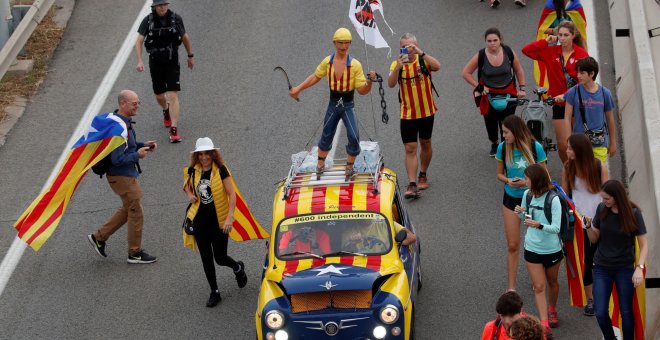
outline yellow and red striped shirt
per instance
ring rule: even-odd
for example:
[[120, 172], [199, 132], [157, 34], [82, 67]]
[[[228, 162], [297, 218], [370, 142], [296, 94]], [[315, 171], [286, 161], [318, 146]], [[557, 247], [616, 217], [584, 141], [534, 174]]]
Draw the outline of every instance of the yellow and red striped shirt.
[[[430, 76], [422, 74], [418, 55], [414, 61], [406, 64], [404, 64], [399, 82], [399, 94], [401, 99], [400, 108], [400, 119], [407, 120], [424, 118], [436, 114], [437, 108], [433, 98]], [[395, 70], [397, 62], [393, 61], [390, 67], [391, 73]]]
[[[333, 63], [334, 59], [334, 53], [331, 55], [326, 57], [317, 67], [315, 73], [316, 77], [321, 78], [328, 76], [328, 84], [331, 91], [335, 91], [344, 92], [351, 91], [362, 86], [366, 83], [366, 79], [364, 75], [361, 63], [356, 59], [352, 58], [349, 54], [347, 57], [346, 67], [340, 78], [336, 77]], [[344, 65], [338, 65], [338, 67], [342, 67]]]

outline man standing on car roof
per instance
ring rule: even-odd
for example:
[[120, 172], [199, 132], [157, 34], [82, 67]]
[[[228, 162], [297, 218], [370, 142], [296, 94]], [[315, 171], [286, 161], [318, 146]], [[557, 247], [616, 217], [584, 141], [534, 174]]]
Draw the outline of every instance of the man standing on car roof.
[[343, 121], [347, 131], [348, 143], [346, 150], [348, 156], [345, 170], [346, 182], [354, 175], [353, 165], [360, 150], [357, 120], [353, 109], [354, 105], [353, 99], [355, 90], [362, 95], [369, 93], [373, 82], [376, 78], [375, 70], [370, 70], [368, 79], [365, 79], [361, 63], [357, 59], [353, 58], [347, 53], [352, 41], [352, 36], [349, 30], [345, 28], [340, 28], [333, 34], [333, 41], [336, 52], [323, 59], [314, 72], [310, 75], [300, 84], [292, 88], [289, 93], [294, 99], [298, 99], [299, 94], [304, 90], [316, 84], [324, 77], [328, 76], [328, 84], [330, 91], [330, 99], [324, 120], [324, 125], [322, 135], [318, 144], [318, 159], [316, 173], [320, 177], [325, 167], [325, 160], [330, 150], [334, 135], [340, 119]]
[[[405, 163], [409, 183], [404, 194], [405, 198], [416, 198], [419, 194], [418, 190], [428, 189], [427, 171], [432, 157], [432, 147], [431, 140], [434, 122], [434, 116], [437, 111], [437, 107], [434, 101], [432, 90], [435, 90], [431, 78], [431, 72], [438, 72], [442, 66], [439, 61], [421, 50], [414, 35], [406, 32], [400, 39], [400, 45], [402, 52], [396, 60], [392, 62], [388, 79], [388, 87], [393, 88], [398, 82], [399, 86], [400, 116], [400, 125], [401, 135], [406, 154]], [[418, 143], [420, 147], [419, 164], [417, 157]], [[418, 163], [420, 172], [417, 179]]]
[[191, 41], [185, 29], [181, 16], [168, 9], [169, 1], [165, 0], [153, 0], [152, 12], [143, 19], [138, 29], [138, 36], [135, 46], [138, 62], [136, 68], [138, 72], [144, 72], [144, 65], [142, 59], [142, 47], [143, 43], [149, 55], [149, 65], [153, 88], [158, 104], [162, 107], [165, 127], [170, 129], [169, 138], [171, 143], [177, 143], [181, 141], [177, 126], [180, 110], [180, 105], [177, 92], [180, 91], [180, 67], [178, 53], [178, 47], [183, 43], [187, 53], [187, 67], [192, 70], [195, 64]]

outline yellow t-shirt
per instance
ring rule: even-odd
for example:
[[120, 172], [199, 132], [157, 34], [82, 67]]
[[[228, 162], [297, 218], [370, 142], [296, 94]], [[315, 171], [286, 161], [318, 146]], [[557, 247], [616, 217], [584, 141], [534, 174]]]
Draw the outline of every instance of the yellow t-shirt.
[[[347, 57], [347, 64], [341, 77], [337, 78], [334, 71], [333, 58], [334, 60], [334, 53], [331, 55], [326, 57], [317, 67], [315, 73], [316, 77], [321, 78], [328, 76], [328, 84], [331, 91], [335, 91], [344, 92], [351, 91], [362, 86], [366, 83], [366, 79], [364, 75], [361, 63], [356, 59], [352, 58], [349, 54]], [[338, 67], [343, 67], [343, 65], [338, 65]]]
[[[436, 113], [437, 107], [433, 98], [430, 76], [422, 74], [418, 56], [416, 56], [415, 61], [403, 65], [401, 76], [399, 79], [399, 94], [401, 99], [400, 108], [400, 118], [404, 120], [418, 119], [427, 117]], [[390, 66], [390, 72], [394, 71], [398, 62], [395, 59]]]

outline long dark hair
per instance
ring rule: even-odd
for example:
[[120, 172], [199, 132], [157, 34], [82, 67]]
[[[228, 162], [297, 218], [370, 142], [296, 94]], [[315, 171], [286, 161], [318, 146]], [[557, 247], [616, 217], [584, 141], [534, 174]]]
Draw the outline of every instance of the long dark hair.
[[[621, 182], [617, 180], [609, 180], [602, 185], [601, 190], [603, 192], [614, 198], [618, 209], [618, 213], [620, 221], [620, 231], [627, 234], [631, 234], [639, 228], [633, 212], [635, 208], [640, 209], [637, 205], [629, 199], [625, 188]], [[604, 205], [598, 218], [603, 221], [612, 210]]]
[[530, 184], [529, 191], [534, 197], [538, 197], [553, 188], [549, 174], [546, 168], [539, 164], [533, 164], [525, 168], [524, 172], [525, 176], [529, 178]]
[[586, 182], [588, 191], [595, 194], [598, 193], [602, 182], [600, 161], [594, 156], [593, 149], [590, 140], [585, 134], [580, 133], [571, 135], [567, 140], [575, 155], [575, 159], [569, 159], [564, 166], [568, 185], [567, 189], [570, 194], [575, 186], [576, 177], [580, 177]]

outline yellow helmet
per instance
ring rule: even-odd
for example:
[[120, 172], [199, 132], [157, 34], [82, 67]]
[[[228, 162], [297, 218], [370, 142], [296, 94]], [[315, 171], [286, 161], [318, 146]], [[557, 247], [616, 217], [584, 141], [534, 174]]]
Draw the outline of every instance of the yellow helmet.
[[342, 27], [342, 28], [337, 29], [333, 36], [333, 42], [338, 41], [352, 41], [352, 37], [351, 32], [347, 29]]

